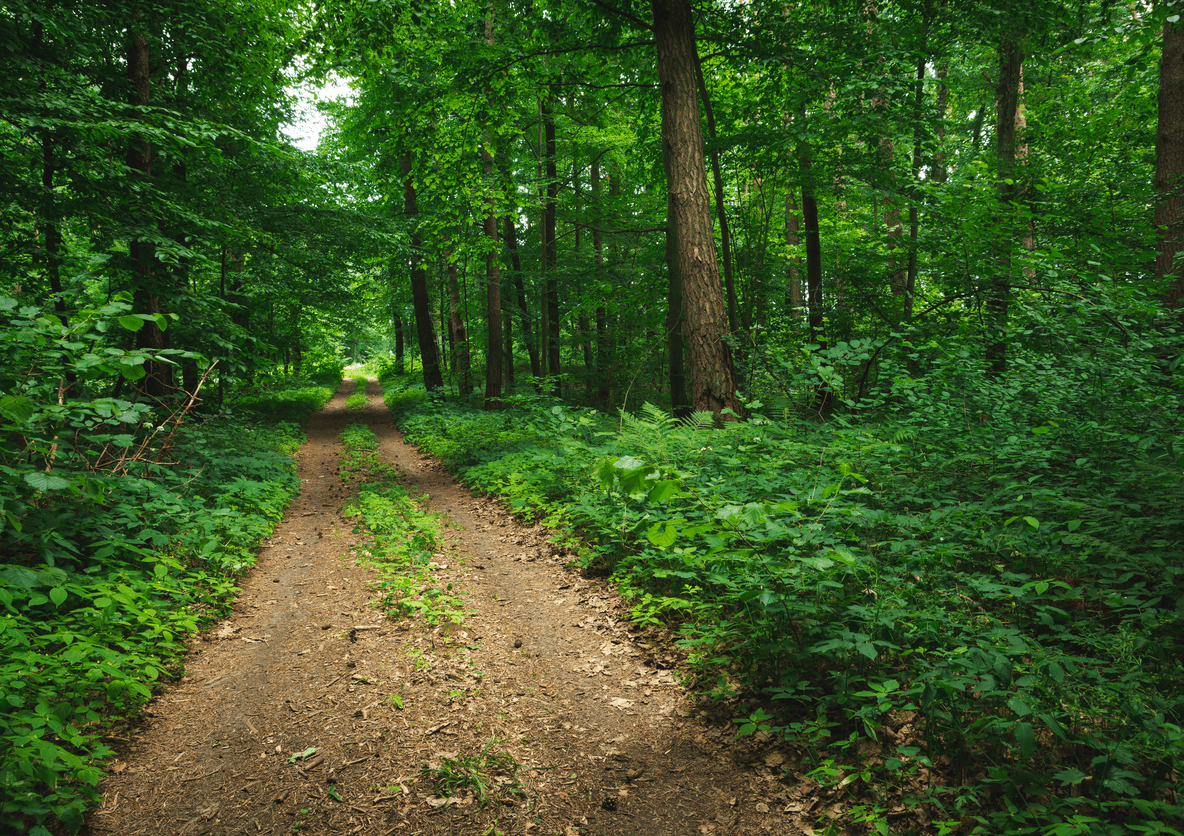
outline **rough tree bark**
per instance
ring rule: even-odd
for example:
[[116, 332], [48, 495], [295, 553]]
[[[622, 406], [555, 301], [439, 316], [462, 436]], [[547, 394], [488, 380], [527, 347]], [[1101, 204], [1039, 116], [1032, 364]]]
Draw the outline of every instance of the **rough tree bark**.
[[[672, 192], [667, 192], [666, 244], [665, 249], [668, 280], [667, 312], [665, 321], [669, 378], [672, 412], [678, 418], [686, 417], [693, 411], [686, 390], [686, 379], [683, 339], [683, 293], [680, 269], [678, 234]], [[665, 162], [669, 171], [669, 161]]]
[[[729, 327], [732, 334], [738, 333], [738, 308], [733, 269], [733, 262], [731, 250], [731, 238], [724, 198], [724, 189], [718, 151], [713, 147], [709, 154], [713, 179], [715, 206], [720, 229], [722, 266]], [[695, 67], [697, 86], [702, 102], [708, 130], [708, 136], [714, 144], [716, 132], [713, 109], [702, 71], [702, 64], [696, 49], [695, 53], [696, 63]]]
[[1158, 118], [1156, 141], [1156, 166], [1154, 183], [1158, 198], [1154, 210], [1154, 222], [1158, 231], [1155, 277], [1161, 280], [1169, 277], [1173, 279], [1165, 294], [1164, 302], [1172, 309], [1180, 308], [1184, 299], [1184, 271], [1174, 265], [1175, 257], [1184, 247], [1184, 21], [1173, 23], [1165, 22], [1162, 35], [1162, 47], [1157, 98]]
[[651, 0], [662, 105], [661, 129], [668, 189], [677, 240], [690, 373], [692, 380], [694, 409], [720, 415], [723, 409], [738, 411], [727, 322], [716, 258], [695, 75], [697, 59], [692, 11], [688, 0]]
[[[150, 46], [140, 10], [133, 13], [128, 35], [127, 56], [130, 105], [145, 107], [150, 103], [151, 86]], [[129, 243], [129, 254], [135, 281], [133, 301], [137, 313], [162, 313], [155, 263], [155, 248], [149, 241], [134, 237]], [[139, 381], [138, 388], [143, 396], [158, 399], [175, 390], [172, 365], [150, 360], [144, 364], [145, 376]], [[152, 176], [152, 147], [143, 134], [138, 132], [132, 135], [125, 160], [134, 178], [149, 180]], [[143, 350], [158, 351], [168, 348], [165, 332], [153, 321], [147, 321], [136, 333], [136, 347]], [[148, 226], [152, 223], [145, 206], [133, 205], [132, 214], [141, 225]]]
[[[1017, 116], [1023, 57], [1023, 49], [1018, 32], [1004, 32], [998, 52], [999, 64], [999, 79], [997, 89], [996, 125], [997, 193], [1001, 221], [1007, 221], [1016, 198]], [[1005, 232], [1000, 242], [1001, 253], [998, 266], [987, 289], [986, 304], [989, 331], [986, 358], [991, 376], [1003, 377], [1007, 369], [1007, 337], [1010, 297], [1010, 282], [1012, 266], [1010, 232]]]

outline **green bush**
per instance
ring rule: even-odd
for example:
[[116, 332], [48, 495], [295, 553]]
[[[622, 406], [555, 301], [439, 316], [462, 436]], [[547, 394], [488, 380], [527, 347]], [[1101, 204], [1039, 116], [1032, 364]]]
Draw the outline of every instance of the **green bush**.
[[[0, 831], [45, 833], [56, 822], [72, 832], [81, 826], [84, 809], [96, 801], [102, 761], [113, 753], [103, 741], [104, 730], [134, 714], [161, 680], [179, 675], [184, 636], [227, 611], [237, 575], [253, 561], [255, 545], [269, 533], [298, 486], [290, 454], [303, 438], [295, 424], [237, 424], [214, 418], [195, 428], [180, 405], [123, 399], [109, 386], [113, 373], [132, 383], [144, 377], [144, 364], [193, 355], [104, 348], [103, 334], [141, 328], [145, 316], [131, 315], [125, 299], [76, 314], [68, 326], [54, 315], [0, 297], [0, 310], [17, 311], [0, 333], [8, 388], [0, 406], [0, 638]], [[58, 384], [69, 380], [74, 390], [66, 397]]]
[[[934, 819], [970, 817], [978, 833], [1108, 832], [1137, 824], [1144, 832], [1175, 833], [1184, 814], [1175, 785], [1184, 766], [1184, 506], [1176, 391], [1149, 384], [1143, 400], [1102, 422], [1082, 405], [1091, 375], [1016, 374], [1003, 384], [967, 364], [943, 363], [925, 378], [903, 374], [860, 414], [839, 414], [825, 425], [760, 416], [716, 430], [710, 418], [679, 422], [650, 407], [609, 430], [599, 416], [546, 402], [503, 413], [484, 413], [444, 401], [391, 392], [409, 441], [447, 461], [472, 486], [501, 496], [522, 515], [557, 522], [578, 532], [585, 561], [611, 571], [639, 623], [677, 628], [689, 653], [688, 672], [704, 694], [717, 699], [742, 697], [769, 708], [748, 712], [739, 729], [832, 742], [818, 756], [819, 780], [863, 774], [869, 787], [900, 787], [899, 775], [947, 759], [946, 782], [907, 802], [930, 805]], [[881, 755], [859, 771], [826, 764], [855, 763], [860, 740], [871, 741]], [[896, 740], [901, 717], [915, 716], [906, 739]]]

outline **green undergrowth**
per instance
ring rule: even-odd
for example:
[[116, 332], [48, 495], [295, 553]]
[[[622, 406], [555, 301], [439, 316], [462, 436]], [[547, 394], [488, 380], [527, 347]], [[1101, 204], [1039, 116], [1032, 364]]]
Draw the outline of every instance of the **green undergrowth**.
[[495, 736], [490, 739], [477, 754], [471, 755], [460, 753], [454, 757], [442, 756], [438, 762], [425, 764], [421, 773], [431, 781], [438, 796], [450, 797], [462, 792], [470, 792], [479, 807], [485, 807], [505, 796], [524, 796], [526, 793], [518, 778], [519, 764], [511, 753], [496, 750], [501, 741]]
[[359, 371], [352, 371], [348, 374], [348, 378], [353, 380], [355, 386], [355, 390], [346, 400], [346, 408], [355, 411], [360, 411], [366, 409], [369, 403], [369, 399], [366, 394], [366, 388], [367, 382], [364, 374]]
[[[254, 563], [256, 545], [273, 530], [289, 499], [299, 491], [292, 455], [305, 438], [296, 423], [264, 423], [258, 416], [291, 415], [297, 403], [302, 414], [323, 402], [320, 392], [274, 390], [253, 395], [250, 422], [214, 418], [199, 426], [153, 423], [150, 412], [139, 412], [141, 424], [127, 422], [135, 407], [114, 401], [70, 402], [78, 416], [70, 446], [58, 444], [52, 477], [37, 476], [37, 492], [2, 497], [9, 514], [0, 553], [0, 831], [48, 836], [50, 826], [76, 832], [87, 807], [97, 802], [103, 761], [114, 755], [110, 736], [134, 717], [161, 684], [182, 675], [186, 637], [224, 616], [236, 591], [236, 579]], [[38, 449], [35, 407], [29, 417], [6, 415], [2, 472], [29, 473], [29, 449]]]
[[737, 733], [786, 740], [806, 751], [804, 768], [853, 804], [863, 829], [886, 833], [888, 809], [923, 807], [933, 821], [962, 822], [961, 832], [1071, 834], [1184, 833], [1179, 781], [1184, 765], [1184, 490], [1180, 472], [1179, 400], [1172, 390], [1148, 386], [1122, 409], [1102, 417], [1085, 395], [1104, 385], [1087, 375], [1075, 390], [1071, 377], [1015, 373], [1015, 382], [1000, 383], [966, 365], [950, 364], [922, 380], [902, 375], [879, 399], [824, 424], [762, 417], [754, 403], [748, 420], [716, 429], [699, 415], [680, 423], [652, 407], [612, 422], [593, 412], [531, 397], [500, 413], [484, 412], [393, 384], [385, 395], [410, 443], [445, 460], [471, 487], [499, 496], [526, 518], [545, 520], [578, 542], [585, 565], [613, 575], [639, 623], [676, 630], [689, 655], [687, 673], [706, 697], [742, 706]]
[[425, 500], [407, 489], [401, 482], [396, 467], [380, 462], [378, 438], [363, 424], [352, 424], [342, 434], [345, 453], [339, 474], [346, 481], [359, 480], [359, 495], [343, 512], [358, 516], [373, 539], [364, 547], [357, 550], [358, 560], [377, 572], [378, 605], [389, 619], [419, 618], [431, 624], [464, 622], [469, 613], [465, 600], [449, 581], [437, 578], [435, 574], [442, 566], [434, 560], [438, 546], [440, 521], [424, 509]]
[[228, 401], [228, 405], [233, 411], [258, 420], [272, 423], [279, 422], [304, 423], [315, 412], [322, 408], [332, 397], [334, 389], [325, 385], [308, 382], [285, 382], [281, 380], [272, 387], [259, 386]]

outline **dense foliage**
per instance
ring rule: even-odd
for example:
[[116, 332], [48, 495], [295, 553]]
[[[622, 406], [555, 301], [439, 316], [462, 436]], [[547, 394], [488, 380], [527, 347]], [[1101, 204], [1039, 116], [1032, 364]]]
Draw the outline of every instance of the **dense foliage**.
[[[0, 563], [0, 694], [0, 822], [7, 831], [47, 834], [43, 826], [57, 820], [73, 831], [81, 825], [83, 810], [96, 800], [102, 761], [114, 754], [107, 737], [149, 699], [158, 682], [180, 676], [185, 637], [225, 615], [236, 589], [235, 579], [254, 562], [256, 545], [269, 533], [298, 486], [290, 456], [304, 438], [296, 423], [261, 423], [257, 412], [246, 412], [198, 423], [116, 397], [73, 398], [56, 403], [52, 396], [67, 374], [77, 383], [119, 362], [138, 370], [143, 352], [99, 350], [97, 334], [136, 324], [114, 304], [67, 329], [56, 318], [25, 307], [5, 334], [9, 374], [22, 373], [0, 405], [0, 488], [5, 518]], [[285, 392], [250, 398], [260, 413], [283, 411], [298, 421], [326, 402], [330, 390], [309, 388], [301, 391], [302, 411]], [[95, 333], [79, 334], [84, 321]]]
[[[772, 732], [804, 748], [814, 779], [843, 785], [874, 824], [900, 803], [923, 807], [935, 822], [971, 818], [983, 833], [1179, 833], [1178, 775], [1184, 763], [1183, 489], [1175, 466], [1179, 394], [1153, 385], [1159, 370], [1133, 355], [1080, 362], [1075, 369], [1033, 372], [1007, 385], [948, 361], [920, 381], [904, 369], [944, 359], [935, 345], [909, 350], [892, 374], [865, 397], [865, 409], [822, 425], [754, 413], [748, 422], [715, 429], [710, 419], [676, 422], [653, 406], [611, 422], [599, 415], [543, 400], [497, 416], [394, 389], [387, 395], [411, 441], [449, 462], [473, 487], [500, 495], [522, 514], [561, 528], [592, 570], [611, 571], [639, 624], [677, 628], [697, 688], [713, 697], [746, 700], [741, 733]], [[1125, 385], [1144, 392], [1103, 423], [1088, 399], [1117, 367]]]

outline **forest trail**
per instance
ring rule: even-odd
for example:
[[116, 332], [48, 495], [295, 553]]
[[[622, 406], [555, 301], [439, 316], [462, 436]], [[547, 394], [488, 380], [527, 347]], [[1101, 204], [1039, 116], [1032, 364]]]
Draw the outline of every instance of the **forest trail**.
[[[277, 834], [601, 834], [605, 836], [681, 836], [685, 834], [808, 834], [820, 800], [778, 782], [778, 755], [740, 755], [732, 742], [735, 726], [706, 722], [696, 713], [659, 651], [631, 637], [614, 592], [571, 569], [538, 529], [520, 526], [496, 502], [472, 496], [431, 459], [404, 443], [372, 382], [365, 412], [346, 410], [349, 380], [311, 421], [299, 457], [300, 493], [261, 552], [228, 619], [193, 641], [183, 680], [157, 696], [103, 785], [104, 803], [89, 815], [85, 832], [94, 836]], [[408, 485], [430, 496], [431, 508], [452, 518], [436, 560], [441, 580], [464, 592], [476, 614], [453, 629], [387, 621], [372, 603], [374, 574], [350, 555], [364, 540], [338, 512], [358, 489], [340, 479], [341, 433], [350, 423], [366, 423], [381, 440], [380, 456], [403, 471]], [[425, 763], [479, 753], [494, 735], [517, 761], [524, 795], [508, 795], [484, 809], [469, 794], [443, 800], [420, 773]]]

